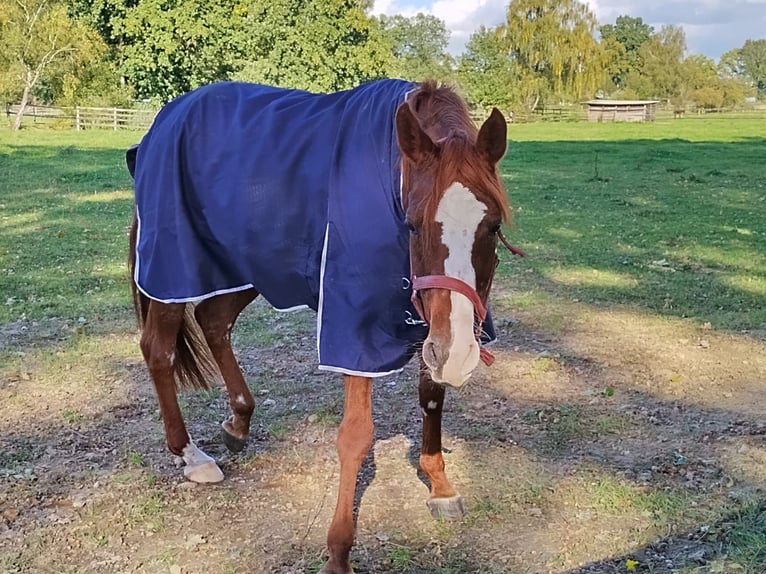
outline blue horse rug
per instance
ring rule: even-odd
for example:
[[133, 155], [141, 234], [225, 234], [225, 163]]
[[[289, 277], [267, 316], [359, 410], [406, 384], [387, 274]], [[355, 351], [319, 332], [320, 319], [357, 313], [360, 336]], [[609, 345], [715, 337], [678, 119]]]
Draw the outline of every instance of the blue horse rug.
[[[320, 369], [367, 376], [381, 376], [403, 368], [427, 333], [410, 302], [408, 232], [401, 203], [400, 158], [395, 131], [395, 111], [415, 85], [400, 80], [382, 80], [327, 96], [231, 81], [210, 85], [181, 96], [164, 107], [138, 148], [135, 169], [136, 212], [139, 220], [135, 280], [142, 293], [161, 302], [195, 302], [220, 294], [253, 288], [278, 310], [309, 307], [317, 311], [317, 342]], [[483, 328], [492, 332], [490, 319]]]

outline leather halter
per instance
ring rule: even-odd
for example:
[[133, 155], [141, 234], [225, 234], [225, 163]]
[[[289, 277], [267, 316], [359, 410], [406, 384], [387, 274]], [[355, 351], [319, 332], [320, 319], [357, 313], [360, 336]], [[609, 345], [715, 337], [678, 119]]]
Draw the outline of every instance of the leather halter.
[[[480, 347], [480, 358], [485, 365], [491, 366], [494, 361], [494, 355], [480, 344], [482, 326], [487, 314], [487, 308], [485, 303], [474, 288], [462, 280], [457, 278], [444, 275], [430, 275], [418, 277], [413, 274], [411, 279], [412, 287], [412, 295], [411, 300], [413, 305], [423, 321], [427, 323], [427, 319], [424, 310], [418, 291], [425, 289], [444, 289], [462, 294], [473, 304], [476, 322], [475, 337]], [[527, 256], [524, 251], [510, 244], [500, 230], [497, 230], [498, 237], [502, 243], [512, 254], [522, 257]], [[494, 275], [494, 271], [490, 279], [490, 286]]]

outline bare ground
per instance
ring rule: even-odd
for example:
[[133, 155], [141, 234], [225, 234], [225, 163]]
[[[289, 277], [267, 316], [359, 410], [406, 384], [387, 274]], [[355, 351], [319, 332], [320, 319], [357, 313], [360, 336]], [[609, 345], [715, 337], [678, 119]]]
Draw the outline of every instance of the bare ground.
[[[493, 350], [498, 359], [492, 368], [481, 367], [464, 391], [449, 391], [445, 419], [445, 458], [450, 476], [465, 498], [469, 513], [461, 523], [435, 523], [426, 509], [427, 489], [416, 470], [420, 425], [414, 369], [375, 382], [376, 443], [360, 474], [357, 542], [352, 557], [358, 573], [473, 573], [736, 572], [736, 557], [726, 555], [728, 528], [743, 503], [762, 500], [766, 474], [765, 422], [766, 344], [758, 334], [718, 332], [711, 326], [634, 311], [573, 303], [511, 312], [513, 293], [499, 292], [495, 312], [501, 336]], [[333, 511], [337, 473], [334, 439], [341, 414], [342, 388], [338, 377], [316, 372], [312, 316], [281, 316], [257, 304], [244, 317], [246, 324], [266, 324], [269, 328], [239, 340], [239, 359], [260, 405], [247, 452], [230, 456], [219, 441], [219, 424], [229, 411], [224, 391], [185, 395], [183, 408], [193, 437], [220, 462], [228, 480], [216, 486], [200, 486], [186, 482], [166, 451], [154, 393], [138, 354], [136, 330], [106, 335], [96, 327], [53, 320], [6, 325], [0, 334], [0, 344], [6, 363], [0, 377], [0, 573], [315, 573], [324, 561], [324, 537]]]

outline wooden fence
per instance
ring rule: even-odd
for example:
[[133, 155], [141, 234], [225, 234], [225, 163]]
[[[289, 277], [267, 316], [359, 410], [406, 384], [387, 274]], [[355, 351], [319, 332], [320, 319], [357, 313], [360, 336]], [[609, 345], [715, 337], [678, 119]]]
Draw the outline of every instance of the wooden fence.
[[[122, 129], [147, 130], [157, 114], [157, 110], [83, 107], [64, 108], [51, 106], [28, 105], [24, 113], [25, 121], [30, 120], [34, 123], [47, 124], [54, 124], [60, 127], [70, 127], [76, 130], [97, 129], [118, 130]], [[508, 123], [523, 123], [536, 121], [553, 122], [572, 122], [585, 120], [585, 110], [579, 106], [540, 108], [530, 113], [522, 111], [515, 113], [504, 111]], [[658, 108], [657, 119], [706, 117], [766, 119], [766, 109], [755, 107], [733, 110], [707, 110], [691, 111], [681, 114], [674, 108]], [[19, 104], [6, 104], [6, 116], [11, 123], [19, 108]], [[475, 122], [481, 123], [489, 113], [476, 110], [471, 115]]]
[[[148, 129], [158, 112], [154, 110], [111, 108], [78, 107], [66, 108], [51, 106], [28, 105], [22, 117], [31, 119], [33, 123], [67, 125], [76, 130], [97, 129], [119, 130], [123, 129], [144, 130]], [[16, 104], [6, 104], [6, 115], [10, 122], [17, 114], [20, 106]]]
[[[539, 108], [532, 111], [522, 110], [513, 111], [504, 109], [503, 113], [506, 119], [507, 123], [527, 123], [540, 121], [549, 122], [568, 122], [581, 121], [585, 119], [585, 113], [582, 107], [578, 106], [561, 106], [557, 107]], [[475, 123], [480, 124], [489, 115], [489, 111], [477, 111], [471, 111], [471, 117]]]

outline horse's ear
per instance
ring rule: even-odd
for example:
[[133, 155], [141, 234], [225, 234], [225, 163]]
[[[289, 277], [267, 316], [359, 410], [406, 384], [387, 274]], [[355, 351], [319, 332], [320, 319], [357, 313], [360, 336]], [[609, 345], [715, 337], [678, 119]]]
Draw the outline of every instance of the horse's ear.
[[412, 161], [417, 164], [432, 160], [437, 154], [438, 148], [421, 127], [417, 119], [414, 115], [408, 103], [404, 102], [399, 107], [396, 114], [397, 139], [401, 152]]
[[481, 127], [477, 139], [477, 149], [493, 166], [499, 162], [503, 157], [505, 153], [507, 144], [507, 128], [506, 121], [503, 115], [497, 108], [494, 107], [490, 115]]

